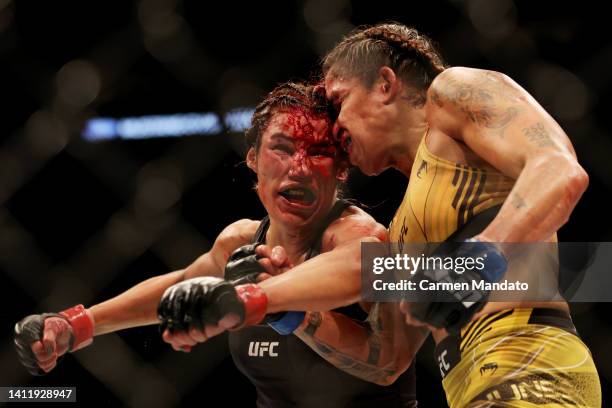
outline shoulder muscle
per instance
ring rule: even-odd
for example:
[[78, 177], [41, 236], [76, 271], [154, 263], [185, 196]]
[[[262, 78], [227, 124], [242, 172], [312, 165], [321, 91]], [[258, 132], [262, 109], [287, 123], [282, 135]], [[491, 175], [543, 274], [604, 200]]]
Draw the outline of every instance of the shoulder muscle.
[[204, 275], [222, 276], [225, 265], [230, 254], [237, 248], [250, 242], [258, 227], [260, 222], [247, 219], [241, 219], [227, 226], [217, 237], [211, 249], [193, 262], [186, 270], [186, 278]]
[[435, 78], [428, 90], [428, 101], [426, 107], [426, 112], [429, 123], [434, 124], [450, 136], [460, 138], [465, 128], [471, 125], [494, 130], [502, 130], [516, 117], [521, 113], [521, 108], [530, 97], [520, 86], [505, 74], [493, 71], [462, 67], [453, 67], [444, 71]]
[[374, 218], [359, 208], [354, 206], [350, 206], [345, 210], [343, 214], [328, 227], [323, 236], [323, 252], [329, 251], [336, 247], [357, 239], [372, 238], [382, 241], [387, 241], [387, 232], [386, 228], [374, 220]]
[[256, 221], [248, 219], [241, 219], [229, 225], [220, 233], [215, 242], [210, 252], [219, 252], [214, 256], [218, 256], [224, 266], [224, 264], [231, 253], [240, 246], [250, 243], [261, 221]]

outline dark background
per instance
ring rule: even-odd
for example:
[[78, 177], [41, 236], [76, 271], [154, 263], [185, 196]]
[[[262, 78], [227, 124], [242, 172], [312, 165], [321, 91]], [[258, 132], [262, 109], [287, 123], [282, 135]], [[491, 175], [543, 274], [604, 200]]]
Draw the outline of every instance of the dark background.
[[[237, 107], [254, 106], [276, 83], [315, 74], [319, 58], [355, 26], [393, 20], [413, 25], [436, 40], [450, 65], [472, 66], [505, 72], [527, 89], [559, 121], [573, 141], [581, 162], [590, 175], [590, 187], [559, 236], [564, 241], [610, 241], [612, 226], [606, 211], [612, 182], [611, 141], [612, 53], [607, 12], [594, 2], [466, 1], [366, 1], [324, 0], [263, 2], [151, 0], [136, 2], [33, 2], [0, 0], [0, 97], [2, 101], [0, 155], [0, 386], [17, 385], [78, 386], [77, 397], [84, 406], [95, 405], [140, 407], [254, 405], [254, 388], [232, 365], [223, 336], [195, 349], [191, 354], [176, 353], [162, 343], [155, 327], [141, 328], [96, 338], [93, 346], [68, 357], [45, 378], [31, 378], [16, 360], [11, 338], [12, 325], [27, 314], [61, 310], [77, 303], [96, 304], [147, 278], [184, 267], [206, 250], [223, 227], [240, 218], [261, 218], [264, 212], [252, 189], [253, 178], [244, 164], [241, 135], [224, 132], [220, 135], [134, 141], [85, 142], [79, 134], [86, 119], [99, 116], [118, 117], [185, 112], [224, 111]], [[612, 363], [608, 347], [612, 340], [612, 321], [608, 304], [572, 304], [574, 322], [594, 356], [602, 382], [604, 405], [611, 399]], [[407, 180], [392, 171], [370, 181], [355, 172], [348, 186], [349, 195], [362, 201], [380, 221], [387, 224], [402, 197]], [[429, 342], [418, 359], [418, 393], [423, 407], [445, 406], [444, 398]]]

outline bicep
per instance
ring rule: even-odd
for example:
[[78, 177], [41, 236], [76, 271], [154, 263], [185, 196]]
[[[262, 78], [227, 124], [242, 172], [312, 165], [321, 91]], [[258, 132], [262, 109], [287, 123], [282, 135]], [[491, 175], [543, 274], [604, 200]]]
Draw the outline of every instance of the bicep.
[[449, 70], [436, 78], [429, 91], [429, 100], [427, 108], [428, 120], [432, 126], [464, 143], [480, 157], [506, 175], [517, 178], [529, 158], [560, 152], [574, 155], [573, 149], [567, 136], [558, 124], [531, 95], [506, 75], [496, 72], [461, 68]]
[[360, 210], [360, 212], [345, 217], [335, 222], [329, 227], [324, 236], [323, 248], [323, 252], [330, 251], [343, 246], [348, 245], [356, 241], [360, 241], [373, 239], [383, 242], [387, 241], [388, 237], [388, 233], [386, 228], [377, 222], [370, 216]]
[[184, 274], [184, 280], [188, 279], [201, 276], [208, 276], [223, 277], [224, 269], [220, 265], [215, 259], [212, 250], [204, 254], [197, 259], [190, 265], [185, 269]]

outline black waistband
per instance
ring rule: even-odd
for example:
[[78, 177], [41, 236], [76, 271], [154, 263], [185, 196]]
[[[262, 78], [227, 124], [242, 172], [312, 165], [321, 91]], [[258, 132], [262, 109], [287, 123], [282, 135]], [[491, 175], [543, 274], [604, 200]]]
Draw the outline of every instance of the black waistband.
[[531, 313], [527, 324], [533, 324], [546, 325], [562, 329], [578, 336], [578, 334], [571, 318], [568, 312], [563, 310], [542, 308], [534, 308]]
[[[440, 369], [441, 375], [443, 379], [461, 360], [461, 350], [462, 337], [449, 335], [436, 345], [435, 350], [435, 357]], [[562, 310], [545, 308], [533, 308], [529, 316], [527, 324], [543, 325], [559, 328], [578, 336], [577, 332], [570, 316], [568, 312]], [[515, 310], [511, 309], [506, 311], [497, 312], [497, 316], [491, 318], [495, 313], [480, 317], [475, 323], [489, 319], [487, 323], [478, 327], [477, 333], [469, 330], [465, 333], [467, 340], [470, 336], [469, 343], [471, 343], [478, 338], [480, 334], [485, 333], [490, 325], [499, 320], [512, 314]]]

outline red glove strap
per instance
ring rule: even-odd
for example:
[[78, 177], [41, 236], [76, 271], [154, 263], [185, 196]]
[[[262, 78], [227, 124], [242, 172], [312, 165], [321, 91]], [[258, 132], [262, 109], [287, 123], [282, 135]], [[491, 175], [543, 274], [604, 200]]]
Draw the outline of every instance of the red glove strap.
[[80, 304], [58, 313], [67, 318], [72, 328], [74, 337], [74, 342], [71, 351], [74, 351], [87, 346], [93, 342], [94, 326], [93, 319], [87, 313], [83, 305]]
[[239, 298], [241, 299], [245, 307], [245, 316], [243, 326], [255, 325], [261, 322], [265, 317], [267, 310], [267, 297], [264, 291], [257, 284], [246, 284], [244, 285], [240, 285], [235, 288]]

